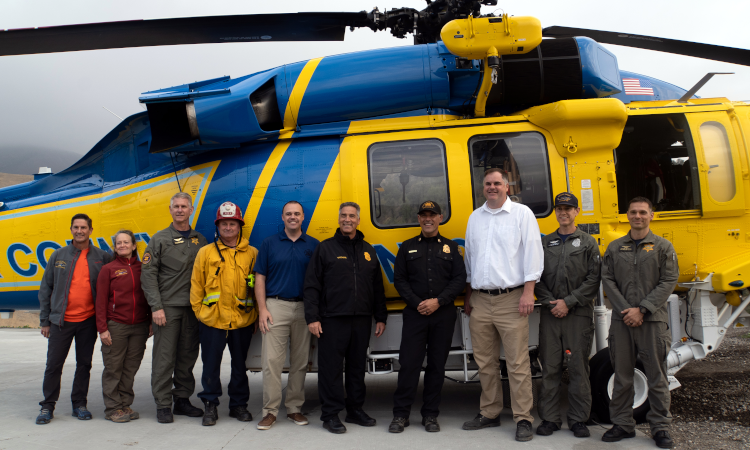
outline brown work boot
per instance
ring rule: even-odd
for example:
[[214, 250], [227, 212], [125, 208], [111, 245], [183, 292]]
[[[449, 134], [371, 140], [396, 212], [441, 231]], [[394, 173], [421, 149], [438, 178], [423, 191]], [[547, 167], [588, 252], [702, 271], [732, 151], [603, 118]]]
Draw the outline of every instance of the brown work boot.
[[106, 416], [105, 414], [105, 419], [112, 421], [116, 423], [123, 423], [128, 422], [131, 420], [129, 415], [121, 409], [119, 409]]
[[294, 413], [290, 414], [287, 414], [287, 416], [288, 420], [293, 421], [296, 425], [300, 425], [300, 426], [309, 424], [308, 420], [305, 416], [300, 413]]
[[269, 413], [257, 424], [257, 429], [262, 430], [266, 430], [270, 429], [272, 425], [276, 422], [276, 418], [273, 414]]
[[123, 408], [122, 411], [129, 415], [130, 420], [135, 420], [139, 419], [139, 413], [133, 410], [128, 406]]

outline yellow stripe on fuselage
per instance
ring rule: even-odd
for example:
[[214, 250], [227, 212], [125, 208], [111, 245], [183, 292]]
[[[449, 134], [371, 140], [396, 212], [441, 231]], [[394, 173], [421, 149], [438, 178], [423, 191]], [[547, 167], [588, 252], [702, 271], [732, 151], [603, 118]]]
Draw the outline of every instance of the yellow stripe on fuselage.
[[323, 58], [319, 57], [308, 61], [298, 77], [290, 95], [286, 108], [283, 120], [284, 128], [280, 133], [280, 138], [291, 138], [297, 127], [297, 120], [300, 107], [305, 92], [318, 65]]
[[292, 140], [279, 141], [268, 159], [261, 173], [245, 212], [245, 224], [243, 234], [247, 232], [246, 236], [250, 236], [252, 232], [256, 218], [262, 205], [267, 190], [278, 166], [286, 151], [292, 142]]

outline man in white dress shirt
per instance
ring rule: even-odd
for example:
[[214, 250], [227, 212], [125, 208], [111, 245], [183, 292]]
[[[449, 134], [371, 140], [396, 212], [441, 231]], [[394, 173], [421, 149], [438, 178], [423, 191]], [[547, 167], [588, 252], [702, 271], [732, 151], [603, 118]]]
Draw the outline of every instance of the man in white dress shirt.
[[512, 202], [508, 197], [508, 175], [503, 169], [491, 168], [485, 172], [483, 192], [487, 201], [470, 215], [465, 238], [465, 259], [467, 275], [465, 310], [470, 316], [470, 327], [474, 356], [478, 365], [482, 393], [480, 397], [480, 413], [471, 421], [464, 423], [463, 430], [473, 430], [500, 425], [499, 415], [503, 407], [502, 390], [499, 367], [499, 344], [503, 345], [512, 395], [511, 402], [514, 420], [517, 424], [516, 441], [529, 441], [533, 438], [531, 409], [533, 405], [532, 383], [528, 347], [529, 326], [528, 319], [534, 308], [534, 288], [543, 271], [543, 250], [539, 228], [533, 212], [525, 205]]

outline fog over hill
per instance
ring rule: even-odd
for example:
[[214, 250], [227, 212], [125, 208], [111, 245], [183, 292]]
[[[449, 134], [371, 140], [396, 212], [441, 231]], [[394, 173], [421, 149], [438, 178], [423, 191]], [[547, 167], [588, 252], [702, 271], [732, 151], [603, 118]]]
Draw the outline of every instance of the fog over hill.
[[26, 146], [16, 146], [12, 147], [0, 146], [0, 172], [10, 174], [21, 174], [30, 175], [38, 173], [39, 167], [50, 167], [53, 173], [57, 173], [67, 168], [80, 159], [84, 155], [65, 150], [48, 149]]

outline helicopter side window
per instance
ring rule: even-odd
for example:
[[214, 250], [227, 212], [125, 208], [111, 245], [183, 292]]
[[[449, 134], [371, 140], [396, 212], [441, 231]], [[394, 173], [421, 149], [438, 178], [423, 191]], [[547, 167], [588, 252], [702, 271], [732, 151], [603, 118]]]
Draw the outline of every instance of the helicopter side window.
[[712, 198], [718, 202], [727, 202], [734, 198], [736, 191], [736, 186], [730, 145], [726, 130], [720, 122], [710, 121], [702, 124], [699, 129], [704, 151], [705, 160], [708, 165], [708, 172], [707, 176], [709, 192]]
[[617, 181], [619, 214], [626, 214], [629, 200], [637, 196], [641, 196], [651, 199], [656, 211], [670, 211], [700, 209], [700, 194], [695, 153], [687, 121], [683, 114], [659, 114], [661, 115], [629, 116], [620, 146], [614, 150]]
[[485, 201], [483, 194], [483, 184], [484, 172], [491, 168], [500, 168], [508, 172], [509, 180], [508, 195], [512, 201], [521, 203], [529, 207], [537, 217], [545, 217], [552, 212], [552, 200], [550, 184], [550, 175], [545, 141], [543, 135], [535, 132], [474, 136], [469, 143], [472, 171], [474, 209], [480, 207]]
[[449, 220], [450, 213], [445, 146], [440, 140], [434, 139], [376, 143], [368, 149], [368, 161], [371, 187], [370, 192], [371, 209], [373, 224], [379, 228], [418, 226], [417, 213], [419, 205], [426, 200], [431, 200], [440, 204], [443, 214], [443, 224]]

